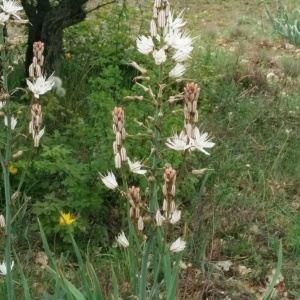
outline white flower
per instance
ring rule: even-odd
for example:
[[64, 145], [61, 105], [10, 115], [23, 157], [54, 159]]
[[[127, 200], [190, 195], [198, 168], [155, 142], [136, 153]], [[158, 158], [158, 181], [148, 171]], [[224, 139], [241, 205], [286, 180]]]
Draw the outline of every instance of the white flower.
[[12, 15], [18, 19], [21, 19], [16, 13], [24, 8], [21, 6], [17, 6], [21, 3], [19, 1], [9, 0], [3, 0], [1, 5], [0, 6], [5, 14], [10, 15], [8, 16]]
[[170, 251], [173, 252], [179, 252], [185, 249], [186, 245], [186, 242], [180, 239], [182, 238], [180, 236], [170, 247]]
[[157, 226], [160, 226], [158, 227], [162, 226], [166, 219], [165, 217], [161, 215], [160, 211], [158, 210], [156, 213], [155, 218]]
[[142, 175], [146, 173], [148, 171], [146, 170], [141, 170], [142, 164], [138, 161], [132, 163], [130, 159], [128, 158], [130, 157], [127, 157], [128, 165], [129, 163], [130, 171], [132, 171], [134, 173], [140, 174]]
[[143, 36], [139, 36], [136, 41], [137, 45], [137, 47], [138, 51], [142, 53], [147, 55], [151, 53], [152, 52], [154, 48], [154, 44], [152, 38], [150, 37]]
[[209, 141], [209, 137], [208, 133], [199, 134], [201, 133], [197, 127], [195, 129], [195, 139], [190, 139], [191, 151], [197, 149], [202, 152], [206, 154], [207, 155], [211, 155], [203, 148], [211, 148], [215, 146], [215, 143]]
[[3, 12], [1, 13], [0, 14], [0, 23], [3, 27], [8, 20], [10, 16], [11, 15], [8, 15]]
[[34, 130], [33, 133], [34, 147], [39, 147], [39, 144], [40, 140], [44, 134], [45, 130], [45, 126], [41, 131], [40, 129], [38, 133], [37, 134]]
[[157, 51], [158, 50], [154, 50], [152, 54], [154, 59], [155, 59], [155, 64], [159, 65], [165, 62], [166, 60], [166, 56], [165, 51], [162, 47], [161, 49]]
[[175, 62], [180, 63], [185, 61], [190, 58], [190, 57], [189, 53], [192, 51], [193, 47], [189, 47], [191, 48], [189, 52], [188, 51], [185, 51], [177, 50], [173, 56], [172, 57], [172, 58]]
[[168, 138], [167, 141], [166, 145], [170, 148], [177, 151], [185, 151], [185, 150], [190, 148], [190, 146], [188, 142], [188, 138], [186, 134], [182, 131], [178, 137], [177, 132], [172, 138]]
[[[7, 275], [7, 266], [5, 261], [1, 264], [0, 265], [0, 274], [3, 275]], [[14, 265], [14, 261], [12, 261], [11, 264], [11, 270], [13, 269]]]
[[[11, 125], [10, 123], [11, 127], [11, 130], [15, 130], [14, 129], [17, 123], [17, 118], [16, 118], [13, 116], [11, 116]], [[7, 128], [8, 126], [8, 120], [7, 116], [4, 116], [4, 123]]]
[[173, 16], [171, 12], [169, 14], [167, 22], [167, 26], [171, 29], [173, 30], [178, 29], [179, 29], [185, 26], [186, 22], [185, 20], [185, 23], [181, 17], [182, 12], [183, 14], [183, 10], [177, 17], [173, 22]]
[[190, 52], [192, 48], [192, 39], [188, 36], [182, 32], [177, 29], [175, 30], [169, 30], [169, 32], [165, 35], [164, 39], [168, 46], [169, 46], [177, 50], [181, 50], [183, 52]]
[[116, 238], [117, 241], [122, 247], [127, 248], [129, 247], [129, 242], [126, 237], [124, 232], [122, 231]]
[[108, 172], [108, 174], [109, 175], [105, 176], [100, 173], [99, 172], [102, 181], [106, 186], [107, 187], [110, 189], [116, 189], [118, 186], [118, 184], [116, 180], [115, 176], [112, 172]]
[[183, 64], [177, 63], [175, 67], [169, 72], [169, 77], [177, 78], [182, 76], [186, 71], [186, 68], [182, 65]]
[[52, 89], [55, 83], [53, 76], [53, 73], [47, 80], [46, 77], [42, 76], [38, 77], [35, 81], [34, 83], [33, 83], [27, 79], [26, 80], [27, 84], [29, 88], [33, 93], [35, 97], [35, 98], [39, 98], [39, 96], [44, 94]]
[[173, 224], [177, 223], [181, 218], [181, 211], [176, 209], [173, 213], [170, 219], [170, 223]]

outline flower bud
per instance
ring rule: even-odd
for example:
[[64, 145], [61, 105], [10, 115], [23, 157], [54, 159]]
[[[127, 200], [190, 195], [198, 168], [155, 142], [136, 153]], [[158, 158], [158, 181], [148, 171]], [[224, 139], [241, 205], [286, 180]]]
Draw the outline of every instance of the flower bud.
[[152, 37], [156, 37], [157, 35], [157, 29], [156, 22], [153, 20], [151, 20], [150, 27], [150, 32]]
[[118, 152], [115, 156], [114, 160], [115, 162], [115, 166], [117, 169], [121, 168], [121, 157], [119, 153]]
[[23, 154], [23, 151], [19, 151], [11, 156], [15, 159], [19, 157]]
[[143, 217], [142, 219], [141, 215], [138, 220], [138, 221], [137, 225], [139, 226], [137, 226], [139, 231], [143, 231], [144, 227]]
[[19, 197], [20, 192], [16, 191], [16, 193], [15, 191], [11, 197], [11, 200], [14, 201]]
[[155, 177], [153, 176], [149, 176], [148, 181], [149, 182], [154, 182], [155, 181]]
[[147, 215], [143, 217], [143, 220], [144, 224], [149, 225], [151, 225], [152, 221], [152, 220], [151, 216]]
[[161, 7], [162, 3], [162, 1], [160, 0], [155, 0], [154, 7], [159, 8]]
[[122, 147], [120, 151], [121, 160], [123, 161], [127, 161], [127, 155], [125, 147]]
[[162, 10], [159, 12], [158, 19], [158, 27], [163, 28], [164, 28], [166, 24], [166, 19], [165, 12], [166, 11]]
[[164, 115], [163, 114], [161, 111], [158, 113], [158, 117], [161, 119], [162, 119]]
[[2, 215], [0, 215], [0, 226], [1, 228], [5, 228], [6, 226], [5, 217]]

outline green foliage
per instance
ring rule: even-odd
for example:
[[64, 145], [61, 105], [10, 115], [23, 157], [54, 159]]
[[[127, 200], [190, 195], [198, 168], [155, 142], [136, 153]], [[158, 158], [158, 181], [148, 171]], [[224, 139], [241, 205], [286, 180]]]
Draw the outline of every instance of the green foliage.
[[[109, 15], [102, 10], [95, 14], [92, 19], [80, 23], [73, 27], [66, 30], [65, 39], [66, 52], [71, 55], [63, 64], [61, 76], [67, 95], [60, 99], [53, 93], [43, 98], [43, 110], [45, 117], [47, 135], [43, 139], [43, 144], [32, 163], [27, 170], [27, 176], [25, 180], [25, 187], [34, 198], [31, 212], [33, 217], [39, 217], [43, 223], [45, 232], [51, 239], [55, 236], [59, 238], [56, 242], [69, 240], [66, 230], [58, 225], [59, 215], [57, 208], [65, 212], [70, 212], [79, 218], [70, 228], [76, 234], [88, 233], [92, 228], [91, 223], [105, 224], [114, 205], [118, 202], [118, 198], [107, 192], [103, 186], [98, 183], [98, 172], [106, 170], [111, 168], [112, 154], [111, 147], [113, 135], [110, 125], [112, 121], [111, 112], [116, 105], [120, 104], [124, 96], [128, 95], [132, 84], [131, 79], [135, 71], [126, 65], [131, 59], [130, 49], [132, 41], [129, 34], [128, 19], [135, 11], [117, 6]], [[101, 234], [92, 242], [96, 244], [101, 240]], [[30, 229], [37, 230], [37, 225], [34, 221]], [[105, 230], [101, 230], [106, 235], [110, 233]], [[83, 244], [85, 239], [80, 239]]]
[[87, 299], [97, 299], [102, 300], [103, 297], [99, 281], [91, 264], [90, 265], [88, 261], [85, 266], [79, 249], [73, 237], [69, 226], [67, 226], [67, 233], [72, 244], [73, 249], [76, 255], [79, 267], [78, 273], [81, 279], [83, 287], [83, 292], [76, 288], [64, 275], [62, 271], [64, 259], [63, 255], [59, 260], [55, 262], [51, 254], [49, 246], [42, 226], [39, 221], [39, 226], [44, 248], [47, 255], [50, 263], [50, 267], [48, 267], [48, 270], [53, 277], [54, 280], [53, 285], [54, 294], [52, 296], [45, 292], [46, 298], [51, 299], [58, 299], [59, 295], [65, 296], [66, 295], [68, 299], [82, 300]]
[[287, 7], [284, 3], [284, 1], [279, 1], [278, 10], [277, 8], [276, 16], [273, 16], [269, 10], [268, 8], [266, 11], [269, 19], [275, 31], [281, 35], [289, 39], [291, 43], [295, 44], [296, 45], [300, 45], [300, 8], [295, 8], [290, 14]]

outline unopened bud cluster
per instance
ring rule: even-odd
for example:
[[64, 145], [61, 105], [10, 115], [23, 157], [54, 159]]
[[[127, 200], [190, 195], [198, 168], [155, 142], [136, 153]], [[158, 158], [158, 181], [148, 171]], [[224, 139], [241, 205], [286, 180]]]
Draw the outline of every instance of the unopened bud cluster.
[[41, 104], [37, 103], [34, 103], [31, 107], [31, 120], [29, 124], [29, 133], [32, 134], [33, 139], [34, 143], [34, 147], [39, 147], [39, 142], [44, 133], [44, 129], [45, 128], [41, 129], [42, 117], [42, 108]]
[[200, 90], [200, 88], [196, 83], [192, 82], [193, 83], [188, 83], [184, 89], [184, 124], [187, 136], [190, 138], [195, 138], [195, 126], [198, 121], [198, 115], [197, 106]]
[[169, 165], [167, 165], [165, 169], [164, 176], [163, 195], [166, 197], [175, 197], [175, 192], [176, 170], [175, 170]]
[[113, 144], [113, 150], [115, 157], [114, 159], [116, 168], [121, 168], [121, 162], [127, 161], [127, 156], [125, 147], [123, 145], [126, 136], [126, 132], [124, 126], [124, 110], [120, 107], [115, 107], [112, 114], [113, 116], [113, 131], [115, 135], [116, 139]]
[[44, 43], [40, 42], [34, 42], [33, 45], [33, 58], [32, 63], [29, 67], [29, 76], [32, 77], [38, 77], [42, 76], [42, 69], [44, 62], [44, 58], [43, 54], [44, 50]]
[[128, 189], [128, 195], [130, 206], [130, 216], [135, 224], [136, 222], [137, 224], [137, 226], [138, 230], [142, 231], [144, 228], [144, 224], [143, 219], [140, 213], [140, 189], [136, 187], [133, 186]]
[[[168, 1], [166, 0], [156, 0], [154, 4], [153, 11], [153, 18], [156, 19], [157, 19], [157, 24], [159, 28], [163, 28], [166, 26], [166, 22], [168, 17], [170, 13], [170, 5]], [[151, 22], [151, 36], [156, 37], [157, 33], [157, 30], [156, 23], [153, 19]]]
[[172, 165], [167, 165], [165, 169], [164, 176], [164, 184], [162, 189], [164, 197], [162, 211], [163, 211], [163, 215], [162, 215], [160, 210], [157, 211], [155, 217], [156, 222], [157, 226], [161, 226], [166, 222], [172, 224], [174, 224], [178, 222], [181, 218], [181, 211], [177, 209], [175, 202], [175, 195], [176, 189], [175, 185], [176, 179], [176, 171], [170, 166]]

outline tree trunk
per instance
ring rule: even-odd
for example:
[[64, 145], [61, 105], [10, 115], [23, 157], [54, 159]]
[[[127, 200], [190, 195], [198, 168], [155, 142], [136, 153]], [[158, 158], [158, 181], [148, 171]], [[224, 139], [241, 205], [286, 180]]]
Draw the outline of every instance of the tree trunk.
[[45, 45], [45, 53], [44, 51], [45, 61], [44, 72], [46, 71], [49, 76], [54, 70], [56, 75], [59, 75], [63, 44], [63, 30], [66, 28], [84, 20], [86, 15], [82, 5], [89, 0], [62, 0], [56, 5], [51, 5], [49, 0], [37, 0], [36, 5], [35, 5], [27, 0], [20, 0], [23, 6], [30, 23], [29, 25], [28, 40], [28, 44], [25, 63], [26, 71], [26, 77], [28, 77], [28, 70], [29, 66], [32, 62], [33, 54], [33, 43], [37, 41], [42, 41]]

